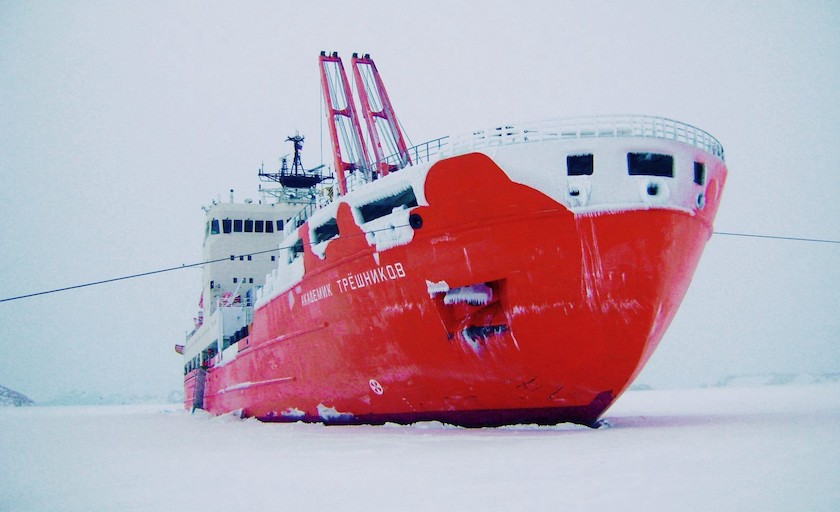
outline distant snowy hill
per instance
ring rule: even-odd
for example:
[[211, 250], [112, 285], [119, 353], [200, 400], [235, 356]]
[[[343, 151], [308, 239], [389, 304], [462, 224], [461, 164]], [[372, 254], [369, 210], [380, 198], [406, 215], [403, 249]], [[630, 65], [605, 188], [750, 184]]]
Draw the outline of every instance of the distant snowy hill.
[[[101, 393], [83, 390], [66, 390], [39, 400], [37, 405], [48, 406], [128, 405], [157, 404], [178, 404], [183, 402], [184, 398], [183, 390], [179, 389], [166, 394], [114, 393]], [[759, 374], [748, 374], [728, 375], [720, 379], [697, 387], [702, 388], [734, 388], [791, 385], [803, 385], [840, 383], [840, 373], [761, 373]], [[0, 386], [0, 406], [11, 405], [34, 405], [34, 402], [24, 395]], [[631, 387], [631, 391], [652, 391], [660, 388], [643, 382], [636, 382]]]
[[178, 403], [183, 402], [183, 390], [174, 390], [167, 395], [145, 394], [147, 395], [118, 393], [104, 394], [92, 392], [76, 390], [70, 390], [39, 402], [42, 405], [52, 406], [109, 405], [148, 404]]
[[730, 375], [723, 378], [714, 384], [714, 387], [743, 387], [764, 386], [787, 385], [807, 385], [812, 384], [835, 383], [840, 382], [840, 373], [820, 373], [816, 374], [806, 373], [761, 373], [759, 374], [752, 374]]
[[[709, 388], [737, 388], [794, 385], [810, 385], [840, 383], [840, 373], [799, 373], [767, 372], [765, 373], [739, 374], [730, 374], [704, 384], [699, 384], [692, 386], [679, 387], [676, 389]], [[659, 389], [665, 389], [642, 381], [633, 383], [629, 390], [636, 391], [647, 391]]]
[[18, 392], [0, 385], [0, 406], [28, 406], [35, 405], [35, 402], [24, 395]]

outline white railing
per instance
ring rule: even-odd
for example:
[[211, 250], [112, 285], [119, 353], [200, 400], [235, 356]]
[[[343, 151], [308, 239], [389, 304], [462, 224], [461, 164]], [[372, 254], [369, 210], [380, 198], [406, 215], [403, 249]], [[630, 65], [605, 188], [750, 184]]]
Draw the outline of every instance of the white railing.
[[296, 232], [297, 228], [304, 224], [312, 214], [314, 214], [321, 207], [314, 203], [303, 205], [299, 213], [284, 223], [284, 237], [288, 236], [293, 233]]
[[[425, 142], [415, 146], [408, 148], [406, 152], [414, 166], [420, 163], [429, 162], [436, 159], [439, 154], [448, 143], [449, 136]], [[399, 154], [393, 154], [385, 158], [386, 163], [393, 166], [397, 165], [401, 162]]]
[[[605, 115], [583, 117], [561, 118], [522, 124], [498, 126], [449, 137], [442, 137], [408, 148], [407, 152], [413, 165], [430, 162], [445, 158], [491, 147], [525, 143], [568, 139], [638, 137], [666, 139], [688, 144], [704, 150], [724, 160], [724, 149], [720, 142], [707, 132], [691, 125], [663, 117], [640, 115]], [[307, 205], [288, 223], [286, 234], [293, 232], [323, 205]], [[370, 182], [369, 169], [361, 171], [347, 178], [347, 190], [351, 191]], [[399, 155], [389, 155], [385, 160], [388, 164], [397, 165]]]
[[507, 125], [475, 131], [450, 138], [448, 147], [444, 149], [442, 156], [450, 156], [494, 146], [565, 139], [595, 138], [602, 137], [645, 137], [665, 139], [689, 144], [704, 150], [724, 160], [724, 150], [719, 141], [703, 130], [681, 122], [662, 117], [639, 115], [615, 115], [566, 118], [514, 125]]
[[[397, 169], [401, 166], [406, 155], [410, 161], [412, 166], [422, 163], [430, 162], [438, 160], [448, 142], [449, 137], [441, 137], [407, 148], [406, 152], [402, 155], [395, 153], [384, 158], [385, 164], [392, 169]], [[355, 190], [373, 181], [372, 171], [380, 167], [374, 162], [368, 162], [365, 168], [356, 171], [348, 175], [346, 181], [346, 188], [348, 192]], [[312, 212], [302, 214], [306, 219]], [[393, 170], [390, 172], [397, 172]]]

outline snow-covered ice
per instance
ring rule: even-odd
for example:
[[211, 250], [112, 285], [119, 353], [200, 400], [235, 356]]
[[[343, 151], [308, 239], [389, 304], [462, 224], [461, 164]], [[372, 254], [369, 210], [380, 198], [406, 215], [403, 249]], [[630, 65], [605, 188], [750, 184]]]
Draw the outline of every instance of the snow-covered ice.
[[173, 405], [0, 408], [0, 511], [195, 510], [255, 510], [259, 508], [303, 510], [564, 510], [830, 511], [840, 507], [840, 383], [824, 384], [627, 392], [605, 416], [610, 426], [595, 430], [573, 425], [550, 427], [520, 426], [495, 429], [466, 429], [431, 423], [408, 426], [329, 427], [305, 424], [264, 424], [257, 421], [189, 413]]

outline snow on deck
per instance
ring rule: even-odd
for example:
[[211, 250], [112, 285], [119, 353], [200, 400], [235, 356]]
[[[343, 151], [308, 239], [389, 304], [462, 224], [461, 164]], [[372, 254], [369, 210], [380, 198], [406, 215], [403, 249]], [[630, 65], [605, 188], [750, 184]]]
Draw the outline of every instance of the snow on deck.
[[561, 118], [493, 127], [453, 136], [441, 150], [442, 156], [458, 155], [495, 146], [558, 140], [600, 138], [624, 138], [628, 137], [653, 138], [679, 142], [696, 147], [724, 160], [724, 149], [720, 142], [707, 132], [694, 126], [672, 119], [656, 116], [629, 114], [631, 115], [608, 115]]

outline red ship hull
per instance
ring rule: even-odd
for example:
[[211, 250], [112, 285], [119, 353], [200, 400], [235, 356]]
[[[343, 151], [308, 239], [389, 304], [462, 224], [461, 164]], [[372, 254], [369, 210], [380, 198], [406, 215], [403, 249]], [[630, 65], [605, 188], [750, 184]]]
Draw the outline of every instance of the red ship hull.
[[[684, 296], [711, 230], [725, 175], [711, 175], [704, 208], [692, 212], [669, 208], [644, 208], [576, 214], [538, 190], [514, 182], [488, 157], [475, 153], [443, 160], [431, 167], [425, 180], [425, 204], [412, 209], [413, 237], [409, 243], [380, 252], [368, 244], [347, 203], [339, 204], [336, 217], [341, 236], [330, 242], [323, 260], [308, 249], [304, 252], [304, 280], [257, 309], [248, 336], [238, 342], [238, 354], [232, 361], [207, 368], [202, 406], [218, 415], [235, 410], [268, 421], [322, 421], [328, 423], [407, 423], [430, 419], [466, 426], [486, 426], [519, 423], [552, 424], [569, 421], [592, 425], [632, 381], [656, 348]], [[193, 404], [196, 370], [186, 374], [186, 404]], [[444, 292], [457, 289], [467, 290], [462, 300]], [[309, 247], [309, 229], [299, 228], [305, 247]]]

